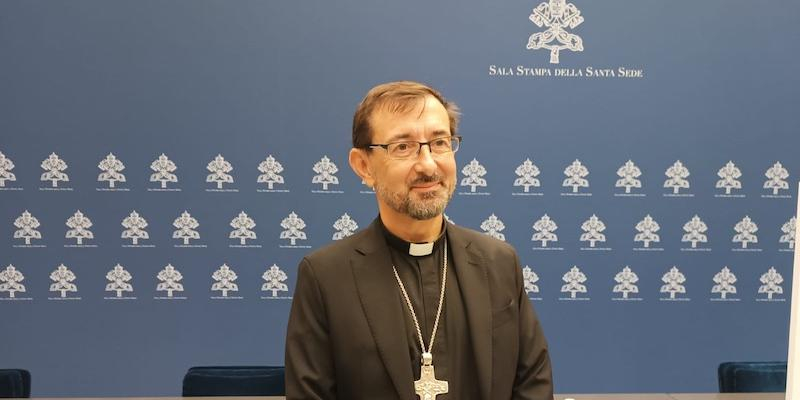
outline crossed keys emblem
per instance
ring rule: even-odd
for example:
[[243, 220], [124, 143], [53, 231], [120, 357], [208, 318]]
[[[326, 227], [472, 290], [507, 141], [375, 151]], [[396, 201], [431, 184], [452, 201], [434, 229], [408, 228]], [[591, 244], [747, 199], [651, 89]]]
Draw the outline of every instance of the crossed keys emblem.
[[547, 27], [546, 31], [534, 33], [530, 37], [526, 48], [534, 50], [542, 48], [550, 50], [550, 63], [559, 64], [559, 52], [563, 49], [575, 51], [583, 51], [582, 39], [577, 35], [566, 31], [567, 28], [572, 29], [581, 24], [584, 20], [579, 11], [572, 3], [567, 4], [565, 0], [549, 0], [538, 5], [528, 18], [539, 27]]

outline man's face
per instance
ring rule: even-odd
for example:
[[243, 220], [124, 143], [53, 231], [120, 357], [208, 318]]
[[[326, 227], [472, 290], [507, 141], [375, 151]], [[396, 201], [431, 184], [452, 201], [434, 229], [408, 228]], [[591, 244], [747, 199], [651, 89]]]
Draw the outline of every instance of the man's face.
[[[392, 211], [419, 220], [426, 220], [442, 214], [455, 189], [456, 173], [456, 165], [454, 153], [432, 154], [428, 146], [422, 146], [418, 155], [410, 159], [398, 160], [390, 158], [384, 150], [379, 148], [373, 149], [369, 157], [374, 186], [382, 212]], [[371, 143], [386, 144], [401, 141], [427, 142], [439, 137], [451, 136], [448, 113], [442, 104], [433, 97], [428, 96], [412, 111], [400, 114], [392, 113], [382, 109], [377, 110], [369, 119], [373, 135]]]

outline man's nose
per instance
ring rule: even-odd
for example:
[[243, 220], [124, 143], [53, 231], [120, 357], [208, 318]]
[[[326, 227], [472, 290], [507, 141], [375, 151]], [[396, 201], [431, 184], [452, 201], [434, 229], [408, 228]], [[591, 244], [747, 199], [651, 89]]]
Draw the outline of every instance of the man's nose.
[[434, 171], [436, 168], [436, 163], [430, 150], [430, 145], [426, 143], [421, 145], [416, 159], [415, 166], [416, 170], [419, 172], [429, 173]]

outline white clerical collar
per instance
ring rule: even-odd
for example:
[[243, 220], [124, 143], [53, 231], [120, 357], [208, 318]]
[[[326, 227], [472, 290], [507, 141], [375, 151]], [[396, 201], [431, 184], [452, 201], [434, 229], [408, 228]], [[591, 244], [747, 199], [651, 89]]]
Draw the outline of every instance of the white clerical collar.
[[431, 255], [437, 246], [442, 244], [447, 228], [447, 222], [443, 220], [442, 230], [439, 236], [436, 240], [429, 242], [416, 243], [408, 242], [398, 237], [389, 231], [383, 224], [379, 216], [378, 219], [382, 231], [383, 231], [389, 245], [402, 253], [407, 253], [408, 255], [417, 257]]
[[409, 255], [416, 256], [422, 256], [429, 255], [433, 252], [434, 244], [436, 242], [430, 242], [426, 243], [409, 243]]

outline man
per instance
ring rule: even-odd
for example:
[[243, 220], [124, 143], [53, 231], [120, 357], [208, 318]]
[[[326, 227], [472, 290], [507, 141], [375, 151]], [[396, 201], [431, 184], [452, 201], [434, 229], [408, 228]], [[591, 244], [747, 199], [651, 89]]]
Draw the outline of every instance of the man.
[[348, 158], [354, 172], [376, 192], [379, 215], [369, 227], [345, 239], [314, 252], [301, 261], [288, 327], [286, 347], [286, 399], [359, 399], [446, 400], [553, 399], [551, 367], [544, 335], [525, 292], [517, 255], [511, 246], [483, 234], [445, 222], [442, 214], [456, 187], [456, 164], [454, 156], [461, 139], [456, 135], [459, 118], [458, 108], [431, 88], [418, 83], [405, 81], [382, 84], [370, 90], [357, 108], [353, 123], [353, 145]]

